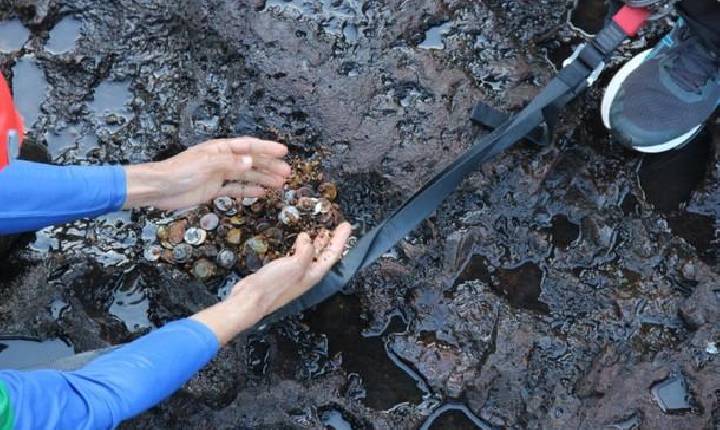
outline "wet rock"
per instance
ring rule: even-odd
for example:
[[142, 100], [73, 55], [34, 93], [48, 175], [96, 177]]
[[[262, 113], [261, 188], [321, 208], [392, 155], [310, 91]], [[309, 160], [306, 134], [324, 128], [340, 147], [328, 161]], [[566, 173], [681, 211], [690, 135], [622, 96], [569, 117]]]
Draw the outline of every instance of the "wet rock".
[[[29, 88], [23, 98], [37, 112], [27, 138], [47, 145], [57, 164], [130, 164], [165, 159], [212, 136], [252, 135], [289, 144], [293, 173], [282, 193], [245, 206], [231, 199], [225, 211], [212, 204], [172, 213], [151, 209], [134, 210], [120, 226], [113, 220], [85, 220], [40, 231], [30, 245], [20, 241], [0, 270], [0, 321], [4, 330], [50, 339], [66, 335], [79, 351], [132, 339], [127, 322], [109, 313], [110, 307], [129, 321], [144, 315], [154, 325], [182, 318], [217, 302], [242, 278], [272, 259], [288, 254], [298, 231], [320, 229], [336, 210], [314, 215], [317, 200], [303, 210], [297, 226], [279, 223], [279, 210], [306, 198], [336, 201], [360, 237], [487, 131], [468, 122], [468, 113], [479, 99], [508, 112], [526, 105], [582, 36], [569, 25], [567, 1], [515, 2], [430, 1], [396, 2], [315, 1], [237, 2], [222, 0], [166, 2], [58, 2], [17, 0], [7, 12], [32, 29], [20, 50], [5, 55], [7, 77]], [[599, 85], [568, 106], [557, 125], [557, 143], [543, 148], [523, 143], [478, 169], [386, 259], [365, 269], [348, 287], [361, 299], [348, 317], [324, 309], [315, 324], [290, 318], [249, 342], [246, 336], [225, 347], [210, 369], [162, 404], [122, 425], [128, 428], [322, 428], [324, 411], [338, 411], [353, 428], [415, 430], [452, 395], [494, 428], [606, 428], [637, 416], [643, 428], [717, 428], [720, 418], [717, 412], [718, 360], [706, 351], [720, 317], [716, 252], [718, 207], [717, 130], [709, 134], [708, 152], [674, 160], [637, 155], [612, 142], [598, 118], [599, 99], [613, 70], [669, 30], [663, 19], [650, 24], [642, 37], [622, 46]], [[220, 220], [186, 262], [175, 263], [167, 236], [155, 242], [150, 225], [167, 226], [183, 217], [192, 228], [210, 211]], [[652, 399], [651, 386], [678, 364], [692, 390], [697, 413], [664, 414]], [[54, 26], [72, 16], [82, 17], [82, 33], [69, 50], [54, 56], [42, 46]], [[117, 288], [133, 264], [153, 267], [140, 288]], [[202, 258], [217, 265], [218, 276], [199, 282], [191, 269]], [[430, 50], [419, 49], [429, 30], [445, 23], [449, 29]], [[265, 256], [245, 252], [244, 241], [260, 235], [268, 242]], [[152, 244], [164, 248], [159, 262], [147, 263], [142, 254]], [[333, 200], [319, 189], [330, 177], [341, 193]], [[230, 269], [216, 263], [225, 249], [239, 259]], [[238, 244], [228, 244], [225, 235], [234, 228], [243, 232]], [[528, 311], [536, 297], [553, 312]], [[602, 17], [583, 14], [595, 24]], [[518, 270], [526, 262], [538, 268]], [[584, 8], [596, 1], [574, 2]]]

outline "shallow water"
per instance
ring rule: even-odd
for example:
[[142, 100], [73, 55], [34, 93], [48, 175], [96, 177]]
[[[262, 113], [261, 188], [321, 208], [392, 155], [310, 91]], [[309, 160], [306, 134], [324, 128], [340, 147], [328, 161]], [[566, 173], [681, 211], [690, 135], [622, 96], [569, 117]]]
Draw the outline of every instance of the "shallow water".
[[419, 48], [424, 49], [429, 49], [440, 50], [444, 49], [445, 45], [444, 46], [443, 38], [449, 33], [453, 23], [447, 22], [435, 26], [428, 29], [426, 32], [424, 41], [418, 45]]
[[33, 55], [26, 55], [18, 59], [13, 69], [12, 89], [16, 108], [22, 116], [26, 129], [31, 129], [35, 123], [41, 110], [41, 106], [47, 95], [48, 87], [44, 72], [39, 64]]
[[132, 119], [133, 115], [130, 111], [129, 104], [133, 97], [130, 88], [130, 81], [103, 81], [94, 90], [92, 100], [88, 103], [88, 107], [92, 113], [96, 124], [113, 132], [118, 130], [122, 125], [121, 120], [125, 122]]
[[329, 410], [322, 413], [321, 418], [323, 424], [327, 430], [353, 430], [352, 426], [343, 416], [342, 412], [335, 410]]
[[0, 53], [9, 53], [21, 49], [30, 36], [30, 31], [24, 26], [20, 20], [13, 20], [0, 22]]
[[131, 272], [127, 276], [123, 281], [119, 282], [113, 296], [109, 310], [109, 314], [114, 316], [122, 321], [130, 332], [155, 326], [148, 319], [149, 302], [143, 279], [138, 275]]
[[63, 18], [60, 22], [55, 25], [49, 34], [49, 38], [44, 48], [51, 54], [58, 55], [72, 51], [81, 35], [81, 28], [82, 22], [78, 19], [72, 16], [68, 16]]
[[652, 387], [651, 392], [655, 401], [662, 410], [666, 413], [673, 414], [687, 412], [691, 410], [690, 396], [687, 390], [687, 385], [684, 379], [680, 376], [673, 376], [663, 381], [659, 382]]
[[361, 334], [366, 327], [361, 318], [361, 308], [359, 300], [355, 297], [339, 294], [318, 306], [315, 311], [309, 312], [305, 320], [313, 332], [325, 334], [328, 341], [330, 356], [342, 353], [342, 366], [348, 373], [356, 373], [361, 377], [366, 393], [364, 404], [378, 410], [387, 410], [403, 402], [418, 404], [422, 401], [422, 392], [417, 382], [389, 357], [382, 336], [366, 337]]
[[58, 339], [42, 341], [27, 338], [7, 336], [6, 337], [0, 336], [0, 369], [6, 368], [15, 369], [24, 369], [45, 363], [74, 354], [74, 348], [63, 341]]

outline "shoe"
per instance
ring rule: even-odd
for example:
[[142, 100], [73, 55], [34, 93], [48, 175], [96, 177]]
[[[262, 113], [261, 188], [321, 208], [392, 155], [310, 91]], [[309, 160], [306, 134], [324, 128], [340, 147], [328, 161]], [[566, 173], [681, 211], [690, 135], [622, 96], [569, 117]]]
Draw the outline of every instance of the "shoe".
[[720, 56], [705, 48], [702, 43], [680, 19], [671, 33], [664, 37], [654, 49], [644, 51], [625, 64], [613, 78], [605, 92], [601, 106], [601, 113], [604, 124], [622, 144], [640, 152], [657, 153], [680, 147], [693, 139], [702, 128], [702, 124], [709, 118], [720, 104]]

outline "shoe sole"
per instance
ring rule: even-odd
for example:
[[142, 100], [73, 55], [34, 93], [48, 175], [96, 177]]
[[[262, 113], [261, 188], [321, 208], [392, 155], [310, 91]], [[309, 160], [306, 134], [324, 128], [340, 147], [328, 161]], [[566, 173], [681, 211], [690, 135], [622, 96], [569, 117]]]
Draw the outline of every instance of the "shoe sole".
[[[633, 72], [642, 64], [651, 53], [653, 49], [648, 49], [635, 56], [623, 66], [613, 78], [607, 88], [603, 97], [601, 104], [601, 115], [604, 126], [611, 131], [610, 114], [611, 106], [623, 83], [629, 76]], [[658, 153], [663, 152], [680, 147], [689, 142], [701, 129], [702, 125], [699, 125], [679, 137], [661, 144], [650, 146], [639, 146], [629, 145], [633, 150], [644, 153]]]

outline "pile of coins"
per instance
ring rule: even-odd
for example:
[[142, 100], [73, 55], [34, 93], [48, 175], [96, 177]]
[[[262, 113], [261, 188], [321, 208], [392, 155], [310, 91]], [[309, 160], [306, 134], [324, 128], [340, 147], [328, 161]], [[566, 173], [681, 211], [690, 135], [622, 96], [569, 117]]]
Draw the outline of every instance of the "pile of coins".
[[144, 250], [145, 259], [151, 262], [159, 261], [183, 267], [194, 275], [197, 279], [204, 280], [236, 271], [243, 275], [255, 272], [265, 264], [290, 253], [297, 235], [304, 230], [314, 237], [323, 229], [333, 229], [344, 220], [340, 207], [336, 202], [338, 194], [336, 184], [323, 180], [319, 159], [306, 160], [297, 158], [291, 161], [293, 174], [281, 191], [274, 191], [264, 198], [247, 198], [238, 200], [228, 197], [219, 197], [210, 203], [157, 222], [156, 241]]

